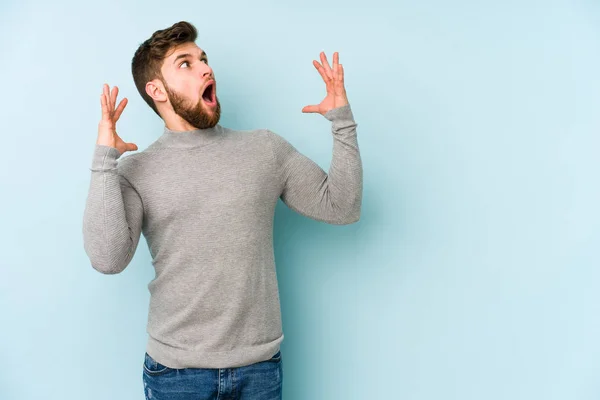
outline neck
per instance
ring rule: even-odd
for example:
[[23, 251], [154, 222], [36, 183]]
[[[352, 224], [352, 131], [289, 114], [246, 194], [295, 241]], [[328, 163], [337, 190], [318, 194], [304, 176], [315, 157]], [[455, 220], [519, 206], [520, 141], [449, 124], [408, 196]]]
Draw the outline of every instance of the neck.
[[197, 130], [197, 128], [178, 115], [173, 113], [167, 113], [163, 118], [165, 125], [169, 130], [176, 131], [188, 131]]

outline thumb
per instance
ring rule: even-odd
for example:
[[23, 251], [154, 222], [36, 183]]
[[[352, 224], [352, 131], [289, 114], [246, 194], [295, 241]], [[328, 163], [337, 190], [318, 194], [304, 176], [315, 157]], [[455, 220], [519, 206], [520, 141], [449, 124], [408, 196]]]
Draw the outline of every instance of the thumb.
[[133, 151], [138, 150], [138, 148], [136, 144], [132, 143], [126, 143], [126, 151]]
[[305, 106], [302, 110], [303, 113], [318, 113], [319, 111], [319, 107], [316, 105], [307, 105], [309, 106]]

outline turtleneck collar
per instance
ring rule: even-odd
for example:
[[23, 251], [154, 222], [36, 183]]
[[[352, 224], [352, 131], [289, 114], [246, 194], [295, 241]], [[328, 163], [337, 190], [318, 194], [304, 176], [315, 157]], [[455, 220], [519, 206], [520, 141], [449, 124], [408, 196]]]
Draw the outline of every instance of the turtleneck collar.
[[199, 129], [184, 131], [175, 131], [165, 126], [163, 133], [156, 141], [158, 145], [162, 147], [179, 148], [197, 147], [206, 145], [215, 141], [222, 137], [224, 133], [224, 128], [218, 124], [213, 127], [205, 129]]

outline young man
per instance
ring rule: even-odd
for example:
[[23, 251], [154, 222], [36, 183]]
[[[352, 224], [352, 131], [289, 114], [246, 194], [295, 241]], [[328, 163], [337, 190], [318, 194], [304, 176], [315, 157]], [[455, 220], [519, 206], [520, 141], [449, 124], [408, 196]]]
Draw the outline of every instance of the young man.
[[91, 167], [91, 181], [83, 221], [84, 247], [94, 269], [106, 274], [122, 272], [133, 258], [142, 231], [147, 241], [156, 277], [149, 283], [150, 301], [147, 330], [149, 335], [143, 368], [143, 380], [147, 399], [281, 399], [283, 375], [280, 347], [283, 337], [272, 237], [275, 206], [279, 198], [292, 209], [310, 218], [332, 224], [349, 224], [358, 221], [361, 208], [363, 176], [355, 123], [345, 92], [343, 69], [335, 52], [331, 68], [324, 53], [313, 63], [326, 84], [327, 94], [321, 104], [304, 107], [303, 112], [320, 114], [332, 122], [333, 154], [328, 174], [282, 137], [267, 129], [243, 131], [229, 129], [219, 125], [220, 104], [216, 94], [217, 85], [205, 52], [196, 45], [197, 31], [193, 25], [183, 21], [156, 32], [137, 49], [132, 61], [132, 73], [138, 91], [151, 108], [165, 121], [164, 133], [145, 150], [120, 158], [123, 153], [139, 149], [135, 144], [126, 142], [116, 133], [115, 126], [127, 103], [125, 98], [116, 106], [118, 90], [104, 85], [101, 101], [102, 114]]

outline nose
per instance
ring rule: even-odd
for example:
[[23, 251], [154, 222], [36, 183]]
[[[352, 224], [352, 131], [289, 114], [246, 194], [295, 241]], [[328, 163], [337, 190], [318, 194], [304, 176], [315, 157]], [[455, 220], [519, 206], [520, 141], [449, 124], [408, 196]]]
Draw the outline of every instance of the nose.
[[204, 68], [202, 71], [202, 76], [205, 78], [214, 78], [214, 76], [213, 71], [211, 67], [207, 65], [206, 64]]

